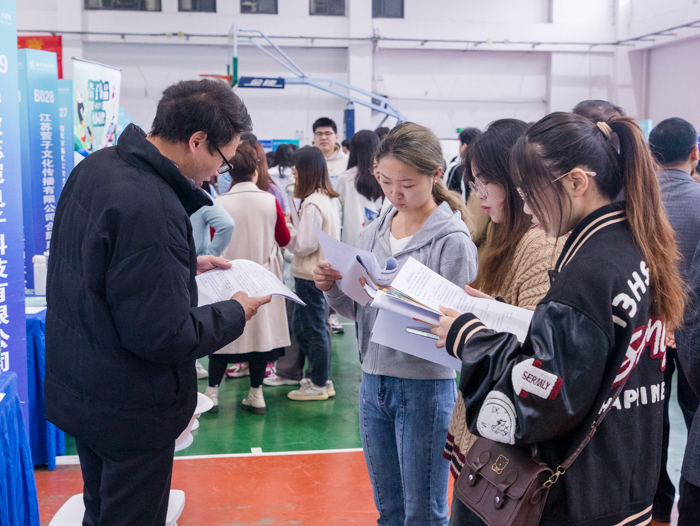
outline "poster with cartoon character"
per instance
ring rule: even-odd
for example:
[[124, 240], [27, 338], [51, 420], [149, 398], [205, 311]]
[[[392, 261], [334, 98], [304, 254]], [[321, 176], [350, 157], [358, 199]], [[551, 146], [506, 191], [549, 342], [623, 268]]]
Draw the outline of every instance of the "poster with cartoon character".
[[73, 98], [74, 102], [73, 119], [73, 126], [74, 156], [76, 165], [89, 154], [99, 149], [115, 145], [119, 111], [119, 97], [121, 78], [121, 71], [113, 67], [89, 61], [73, 58], [74, 73], [73, 84]]

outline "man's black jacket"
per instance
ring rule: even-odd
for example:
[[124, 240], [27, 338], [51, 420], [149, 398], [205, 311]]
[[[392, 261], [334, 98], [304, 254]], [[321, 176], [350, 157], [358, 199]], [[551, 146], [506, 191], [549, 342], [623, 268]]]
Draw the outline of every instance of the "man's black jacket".
[[120, 449], [160, 448], [172, 443], [187, 425], [196, 405], [197, 384], [194, 361], [228, 344], [242, 334], [245, 324], [244, 309], [234, 300], [197, 308], [196, 257], [189, 215], [210, 202], [207, 196], [179, 171], [176, 165], [160, 153], [140, 128], [130, 125], [119, 138], [118, 145], [91, 154], [74, 169], [63, 191], [56, 210], [49, 261], [47, 290], [45, 407], [47, 419], [75, 437]]

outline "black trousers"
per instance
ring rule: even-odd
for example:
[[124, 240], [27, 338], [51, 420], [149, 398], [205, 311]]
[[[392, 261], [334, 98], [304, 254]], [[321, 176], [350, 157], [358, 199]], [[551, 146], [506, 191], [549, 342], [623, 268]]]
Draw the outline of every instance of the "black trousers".
[[[213, 354], [209, 356], [209, 375], [208, 386], [214, 387], [220, 384], [223, 379], [226, 369], [229, 363], [237, 363], [238, 355], [232, 354]], [[260, 387], [263, 383], [267, 363], [267, 359], [263, 356], [267, 353], [250, 353], [248, 360], [250, 375], [250, 383], [252, 388]]]
[[165, 526], [173, 465], [174, 443], [166, 448], [155, 450], [126, 450], [114, 451], [76, 438], [75, 442], [80, 461], [84, 484], [84, 501], [86, 509], [82, 526]]
[[697, 526], [700, 522], [700, 488], [691, 484], [685, 479], [683, 482], [683, 489], [678, 506], [679, 510], [679, 519], [678, 526]]
[[[658, 483], [653, 505], [652, 516], [654, 520], [663, 523], [670, 523], [672, 510], [675, 498], [676, 489], [671, 481], [667, 471], [668, 448], [670, 431], [669, 410], [673, 374], [677, 369], [677, 398], [688, 432], [692, 424], [693, 417], [698, 406], [698, 399], [689, 385], [678, 359], [676, 349], [667, 348], [667, 359], [666, 370], [664, 371], [665, 393], [663, 423], [663, 435], [661, 464]], [[679, 492], [683, 498], [684, 480], [681, 476]]]

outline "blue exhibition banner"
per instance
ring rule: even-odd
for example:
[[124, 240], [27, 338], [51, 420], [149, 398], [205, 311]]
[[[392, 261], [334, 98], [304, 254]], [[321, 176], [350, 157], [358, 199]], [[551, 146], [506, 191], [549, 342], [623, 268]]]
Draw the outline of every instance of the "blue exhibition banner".
[[24, 272], [23, 253], [24, 249], [23, 240], [22, 189], [19, 124], [18, 75], [18, 59], [15, 0], [0, 0], [0, 132], [1, 136], [0, 145], [0, 372], [13, 371], [17, 374], [19, 392], [25, 424], [28, 425], [27, 401], [28, 396]]
[[59, 128], [59, 145], [61, 177], [61, 187], [65, 186], [67, 179], [74, 167], [73, 123], [72, 101], [73, 99], [73, 81], [70, 79], [58, 79]]
[[59, 118], [57, 60], [55, 53], [31, 49], [21, 49], [18, 53], [19, 87], [20, 91], [20, 132], [22, 136], [21, 152], [22, 156], [22, 182], [25, 238], [25, 278], [28, 289], [34, 289], [32, 257], [36, 255], [42, 255], [49, 250], [56, 206], [62, 186], [60, 159]]

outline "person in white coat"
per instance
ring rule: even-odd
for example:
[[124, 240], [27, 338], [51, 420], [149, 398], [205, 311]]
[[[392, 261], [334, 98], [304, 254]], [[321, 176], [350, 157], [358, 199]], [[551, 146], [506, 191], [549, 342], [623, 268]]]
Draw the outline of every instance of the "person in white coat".
[[[243, 259], [254, 261], [275, 274], [278, 278], [282, 279], [282, 257], [280, 247], [289, 244], [290, 236], [280, 205], [273, 195], [256, 187], [257, 169], [259, 159], [256, 150], [249, 145], [241, 143], [232, 161], [233, 169], [229, 171], [233, 184], [230, 190], [217, 198], [217, 202], [233, 217], [236, 226], [230, 242], [223, 252], [223, 257], [230, 260]], [[266, 408], [262, 390], [266, 364], [275, 360], [284, 353], [284, 348], [290, 344], [284, 298], [275, 295], [270, 303], [259, 309], [256, 317], [247, 324], [241, 337], [209, 357], [209, 385], [204, 394], [216, 402], [212, 412], [218, 411], [218, 390], [228, 363], [249, 362], [251, 387], [247, 397], [242, 400], [242, 409], [255, 414], [265, 414]]]
[[341, 224], [342, 228], [341, 241], [354, 247], [360, 247], [360, 235], [366, 226], [377, 218], [382, 206], [383, 191], [373, 172], [373, 158], [379, 146], [379, 139], [376, 133], [370, 130], [361, 130], [354, 135], [351, 141], [348, 169], [339, 175], [336, 188], [339, 195], [342, 217]]

